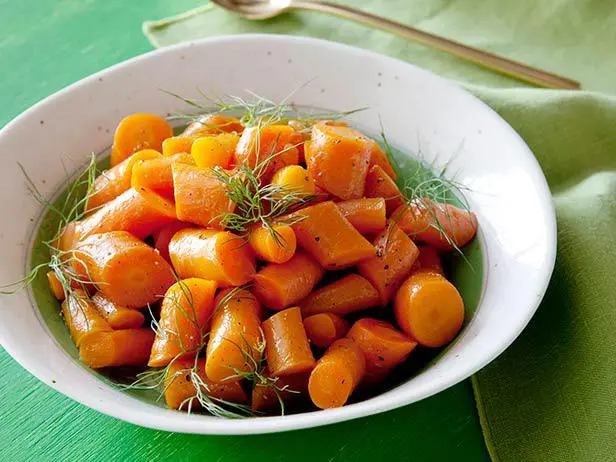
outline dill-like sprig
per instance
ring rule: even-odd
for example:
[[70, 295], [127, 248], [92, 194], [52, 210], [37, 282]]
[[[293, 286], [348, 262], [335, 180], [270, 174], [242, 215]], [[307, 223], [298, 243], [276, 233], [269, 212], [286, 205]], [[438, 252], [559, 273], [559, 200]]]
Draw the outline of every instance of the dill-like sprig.
[[26, 288], [37, 278], [41, 271], [52, 270], [61, 284], [65, 298], [74, 297], [80, 298], [75, 295], [75, 287], [86, 290], [86, 286], [90, 281], [83, 280], [73, 268], [82, 263], [80, 257], [72, 252], [63, 251], [57, 247], [57, 242], [67, 224], [79, 220], [84, 217], [88, 201], [92, 193], [94, 183], [98, 171], [95, 156], [92, 154], [89, 164], [69, 185], [61, 205], [57, 205], [44, 197], [23, 166], [18, 164], [24, 176], [29, 193], [42, 205], [49, 211], [56, 215], [58, 222], [58, 226], [52, 238], [42, 243], [49, 248], [50, 258], [48, 262], [37, 265], [31, 269], [27, 276], [19, 281], [0, 288], [10, 290], [1, 290], [0, 294], [6, 295], [15, 293]]
[[[439, 232], [449, 245], [453, 247], [458, 254], [465, 256], [449, 234], [440, 217], [435, 213], [435, 209], [444, 214], [447, 220], [452, 219], [446, 204], [455, 205], [470, 214], [470, 207], [465, 196], [466, 187], [454, 180], [447, 178], [448, 163], [438, 171], [432, 168], [423, 165], [421, 158], [418, 158], [414, 171], [404, 174], [399, 187], [406, 204], [417, 208], [428, 218], [426, 227], [434, 228]], [[399, 173], [400, 169], [395, 161], [392, 148], [381, 125], [381, 137], [383, 144], [384, 150], [391, 164]], [[395, 213], [391, 218], [392, 223], [398, 221], [404, 213], [404, 208], [397, 217]]]
[[212, 175], [223, 184], [228, 198], [235, 204], [235, 211], [221, 214], [216, 217], [226, 229], [234, 231], [242, 237], [247, 237], [253, 224], [260, 224], [269, 231], [277, 245], [281, 246], [285, 244], [284, 239], [275, 229], [274, 224], [282, 224], [291, 225], [303, 219], [301, 215], [291, 217], [285, 216], [291, 211], [313, 200], [315, 196], [300, 189], [284, 185], [272, 184], [262, 184], [261, 177], [266, 167], [273, 159], [296, 146], [292, 145], [286, 147], [279, 151], [269, 155], [253, 168], [243, 164], [237, 171], [229, 171], [216, 166], [211, 171]]
[[[248, 406], [223, 400], [212, 395], [208, 385], [201, 376], [198, 366], [199, 358], [205, 348], [209, 334], [203, 330], [203, 326], [209, 324], [209, 320], [201, 325], [197, 320], [192, 291], [185, 282], [176, 278], [183, 297], [189, 306], [187, 310], [180, 301], [178, 297], [169, 297], [165, 298], [199, 329], [199, 341], [197, 346], [189, 350], [183, 343], [177, 324], [175, 331], [167, 328], [163, 328], [150, 311], [152, 319], [151, 327], [157, 335], [169, 340], [171, 335], [172, 341], [177, 341], [181, 351], [164, 368], [152, 368], [136, 375], [136, 380], [129, 384], [119, 386], [124, 390], [159, 390], [157, 401], [161, 399], [166, 391], [178, 377], [188, 376], [194, 388], [194, 395], [187, 398], [180, 404], [179, 409], [184, 409], [191, 413], [195, 400], [199, 403], [202, 409], [214, 416], [228, 418], [242, 418], [255, 415]], [[230, 290], [218, 300], [210, 317], [233, 298], [237, 298], [239, 293], [245, 290], [247, 286], [239, 286]], [[180, 369], [171, 374], [172, 367], [180, 358], [195, 355], [192, 367]]]
[[304, 111], [300, 112], [290, 100], [298, 90], [306, 85], [305, 83], [290, 93], [278, 103], [270, 100], [251, 91], [245, 90], [249, 97], [230, 95], [224, 99], [217, 96], [211, 96], [198, 89], [202, 100], [188, 98], [166, 90], [164, 92], [181, 100], [196, 110], [192, 113], [178, 113], [168, 118], [172, 120], [181, 120], [191, 122], [197, 121], [205, 115], [214, 113], [216, 114], [237, 115], [242, 125], [246, 127], [252, 127], [277, 124], [286, 124], [291, 120], [313, 122], [320, 119], [339, 120], [345, 117], [367, 109], [367, 106], [345, 111], [320, 111], [312, 112]]

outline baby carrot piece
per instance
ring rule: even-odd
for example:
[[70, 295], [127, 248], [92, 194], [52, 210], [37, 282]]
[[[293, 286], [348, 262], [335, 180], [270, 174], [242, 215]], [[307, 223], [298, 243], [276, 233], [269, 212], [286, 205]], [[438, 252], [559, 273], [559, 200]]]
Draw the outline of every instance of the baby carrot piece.
[[336, 203], [342, 214], [361, 234], [370, 234], [382, 231], [386, 225], [386, 204], [384, 198], [363, 198], [359, 199], [353, 199]]
[[256, 256], [258, 259], [274, 263], [283, 263], [291, 259], [295, 253], [296, 247], [296, 239], [294, 231], [290, 226], [284, 225], [272, 225], [271, 229], [266, 228], [262, 225], [256, 225], [251, 230], [249, 237], [249, 243]]
[[396, 221], [402, 230], [418, 241], [426, 243], [442, 251], [450, 251], [462, 247], [470, 242], [477, 233], [478, 223], [476, 216], [473, 212], [460, 209], [451, 204], [440, 204], [425, 198], [416, 200], [397, 209], [392, 216]]
[[343, 215], [339, 208], [331, 200], [322, 203], [304, 208], [290, 215], [293, 218], [297, 217], [301, 219], [291, 226], [295, 232], [298, 243], [324, 267], [332, 270], [345, 268], [375, 255], [375, 249], [353, 226]]
[[212, 382], [235, 382], [241, 379], [240, 373], [250, 374], [255, 371], [255, 364], [260, 363], [263, 341], [260, 318], [261, 307], [252, 294], [242, 289], [228, 289], [221, 292], [216, 298], [215, 304], [216, 308], [212, 317], [212, 325], [206, 355], [205, 373]]
[[192, 229], [184, 229], [176, 233], [172, 238], [169, 244], [169, 253], [172, 264], [180, 278], [196, 277], [215, 281], [222, 287], [243, 285], [248, 282], [255, 272], [255, 262], [250, 250], [243, 239], [231, 233], [224, 231]]
[[295, 374], [278, 377], [272, 376], [266, 368], [261, 375], [274, 380], [276, 382], [265, 384], [258, 382], [253, 387], [251, 398], [251, 408], [256, 411], [281, 411], [281, 402], [285, 406], [298, 398], [307, 391], [308, 381], [309, 374], [305, 373]]
[[208, 114], [203, 116], [202, 116], [196, 121], [192, 123], [186, 128], [182, 134], [182, 136], [192, 136], [201, 137], [223, 133], [241, 133], [244, 128], [237, 118], [229, 116], [217, 114]]
[[206, 227], [222, 228], [220, 217], [223, 214], [233, 212], [235, 205], [229, 198], [223, 184], [207, 170], [185, 164], [175, 163], [172, 167], [177, 215], [177, 219]]
[[399, 207], [404, 203], [404, 199], [398, 187], [389, 175], [384, 171], [382, 167], [378, 165], [374, 165], [370, 169], [367, 175], [366, 179], [364, 195], [369, 198], [384, 198], [386, 202], [387, 216], [390, 216]]
[[196, 138], [192, 136], [173, 136], [166, 139], [162, 142], [162, 152], [163, 156], [170, 156], [181, 153], [190, 153], [192, 145]]
[[82, 279], [88, 280], [97, 286], [98, 290], [116, 304], [130, 308], [140, 308], [159, 299], [174, 282], [174, 277], [170, 266], [155, 250], [126, 231], [115, 231], [107, 233], [93, 235], [81, 242], [75, 249], [75, 269]]
[[305, 154], [308, 170], [315, 183], [333, 195], [343, 200], [359, 198], [364, 195], [364, 186], [369, 167], [373, 141], [358, 131], [344, 126], [337, 126], [321, 123], [313, 125], [311, 141], [309, 147], [309, 154]]
[[380, 382], [392, 369], [406, 360], [417, 344], [387, 322], [370, 318], [364, 318], [355, 322], [346, 336], [353, 340], [364, 353], [366, 360], [366, 375], [364, 379], [364, 384], [371, 385]]
[[111, 167], [115, 166], [127, 158], [135, 152], [146, 149], [151, 149], [161, 152], [163, 140], [173, 136], [173, 130], [169, 123], [158, 115], [150, 114], [137, 113], [125, 117], [116, 128], [111, 156]]
[[410, 276], [399, 289], [394, 300], [394, 311], [398, 325], [408, 335], [419, 344], [429, 347], [441, 347], [450, 342], [460, 330], [464, 321], [464, 303], [458, 291], [449, 281], [436, 273], [420, 273]]
[[203, 345], [204, 337], [208, 330], [210, 318], [214, 308], [214, 296], [216, 288], [215, 282], [203, 279], [192, 278], [178, 281], [168, 289], [162, 301], [160, 318], [148, 365], [152, 367], [164, 367], [179, 355], [194, 356], [199, 348]]
[[173, 163], [180, 163], [190, 165], [194, 165], [194, 161], [191, 155], [187, 153], [178, 153], [164, 157], [138, 162], [133, 168], [131, 179], [131, 186], [138, 191], [145, 189], [152, 191], [171, 201], [174, 201], [174, 187], [172, 169]]
[[315, 362], [302, 321], [301, 314], [299, 307], [292, 307], [275, 314], [262, 323], [265, 340], [265, 349], [268, 368], [274, 376], [282, 376], [306, 372], [314, 368]]
[[409, 274], [418, 255], [419, 251], [411, 239], [394, 223], [390, 223], [388, 227], [375, 238], [373, 243], [376, 248], [376, 255], [358, 263], [357, 267], [360, 274], [370, 281], [379, 293], [382, 305], [386, 304], [393, 296], [398, 287]]
[[126, 366], [142, 366], [146, 364], [154, 338], [154, 332], [148, 328], [140, 328], [138, 329], [128, 329], [111, 331], [107, 332], [103, 331], [98, 331], [88, 335], [84, 338], [80, 348], [80, 360], [89, 366], [96, 369], [105, 367]]
[[308, 295], [326, 272], [313, 258], [298, 250], [289, 261], [278, 264], [269, 264], [253, 276], [253, 291], [259, 300], [270, 309], [280, 310], [298, 302]]
[[251, 168], [260, 167], [256, 173], [264, 182], [268, 182], [274, 173], [285, 166], [298, 164], [299, 158], [298, 150], [295, 145], [299, 143], [297, 132], [287, 125], [266, 125], [259, 127], [249, 127], [244, 130], [236, 147], [235, 160], [238, 165], [246, 165]]
[[177, 220], [173, 203], [148, 190], [136, 190], [131, 188], [75, 224], [74, 240], [84, 239], [89, 236], [112, 231], [126, 231], [141, 239], [145, 238], [157, 229]]
[[133, 309], [129, 309], [114, 303], [102, 294], [99, 292], [92, 296], [91, 300], [101, 316], [105, 319], [112, 329], [128, 329], [141, 327], [144, 321], [144, 316], [140, 311]]
[[319, 313], [330, 313], [342, 315], [378, 306], [380, 303], [380, 297], [379, 293], [371, 283], [365, 278], [357, 274], [349, 274], [349, 275], [322, 287], [312, 292], [304, 299], [300, 303], [303, 316], [309, 316]]
[[198, 138], [193, 144], [190, 152], [197, 166], [201, 168], [212, 168], [217, 166], [227, 170], [230, 167], [234, 156], [235, 150], [239, 140], [239, 136], [235, 134], [225, 133]]
[[57, 300], [62, 301], [65, 299], [64, 289], [60, 281], [54, 271], [50, 271], [46, 273], [46, 274], [51, 292]]
[[[201, 404], [197, 398], [197, 387], [201, 387], [203, 393], [212, 398], [219, 399], [228, 402], [239, 403], [243, 403], [247, 402], [247, 396], [239, 381], [228, 383], [216, 383], [209, 380], [205, 374], [205, 359], [201, 358], [195, 363], [194, 358], [179, 358], [170, 365], [165, 377], [164, 394], [166, 403], [169, 408], [181, 410], [196, 409], [200, 408]], [[193, 376], [195, 373], [199, 378], [199, 382], [195, 382]]]
[[98, 312], [86, 292], [81, 289], [74, 289], [72, 293], [62, 304], [62, 312], [72, 338], [76, 346], [80, 346], [83, 339], [87, 336], [98, 331], [108, 331], [112, 330], [110, 326]]
[[126, 159], [98, 176], [94, 182], [92, 190], [88, 198], [87, 205], [88, 212], [95, 209], [115, 198], [127, 190], [131, 187], [131, 179], [134, 166], [141, 161], [153, 159], [162, 157], [160, 153], [154, 150], [146, 149], [135, 153]]
[[169, 245], [172, 238], [178, 231], [189, 228], [193, 228], [191, 224], [179, 221], [176, 221], [165, 226], [153, 233], [154, 242], [154, 246], [165, 260], [171, 263], [169, 252]]
[[444, 273], [442, 265], [440, 256], [438, 252], [434, 247], [427, 245], [423, 245], [418, 247], [419, 255], [416, 261], [418, 268], [414, 270], [414, 273], [421, 272], [432, 272], [444, 276]]
[[320, 359], [310, 375], [308, 389], [311, 400], [320, 409], [334, 408], [343, 406], [364, 377], [366, 369], [366, 362], [363, 352], [355, 342], [347, 338], [343, 338], [334, 342]]
[[311, 344], [321, 348], [327, 348], [336, 340], [344, 336], [348, 330], [349, 326], [347, 321], [335, 314], [331, 313], [320, 313], [308, 317], [303, 320], [305, 330]]
[[277, 171], [272, 178], [271, 184], [278, 185], [285, 191], [302, 194], [307, 197], [315, 194], [315, 185], [305, 168], [298, 165], [288, 165]]
[[397, 179], [397, 174], [390, 162], [388, 157], [380, 146], [374, 140], [372, 146], [370, 162], [370, 167], [377, 165], [394, 181]]

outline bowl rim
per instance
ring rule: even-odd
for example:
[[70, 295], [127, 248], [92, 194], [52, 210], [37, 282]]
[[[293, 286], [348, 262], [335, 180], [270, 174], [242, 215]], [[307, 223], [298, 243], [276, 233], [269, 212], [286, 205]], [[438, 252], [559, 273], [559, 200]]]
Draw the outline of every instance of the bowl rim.
[[[107, 408], [96, 399], [83, 399], [74, 392], [71, 387], [62, 382], [43, 381], [36, 372], [36, 363], [4, 339], [0, 339], [3, 348], [25, 369], [47, 385], [71, 399], [111, 417], [153, 429], [186, 433], [235, 435], [240, 434], [262, 434], [294, 430], [332, 424], [388, 411], [418, 401], [414, 399], [405, 399], [404, 395], [393, 397], [385, 402], [372, 399], [340, 408], [290, 415], [230, 420], [222, 419], [218, 422], [210, 423], [201, 421], [194, 425], [189, 418], [179, 423], [147, 419], [147, 413], [131, 414], [119, 406]], [[0, 130], [0, 137], [33, 112], [79, 87], [124, 67], [129, 67], [138, 62], [154, 55], [175, 54], [193, 46], [215, 46], [220, 43], [250, 41], [261, 41], [269, 43], [282, 42], [298, 44], [312, 44], [344, 53], [354, 53], [392, 63], [402, 64], [415, 69], [444, 85], [459, 92], [463, 92], [499, 120], [502, 124], [526, 149], [527, 160], [541, 173], [541, 167], [532, 152], [517, 132], [489, 106], [457, 84], [409, 62], [357, 47], [327, 40], [308, 37], [271, 34], [241, 34], [219, 36], [184, 42], [144, 53], [101, 70], [67, 86], [41, 100], [14, 118]], [[542, 208], [552, 225], [547, 232], [551, 246], [545, 250], [548, 252], [540, 284], [536, 286], [538, 296], [532, 306], [528, 307], [526, 319], [510, 332], [509, 336], [498, 341], [498, 347], [494, 349], [480, 361], [465, 367], [458, 373], [423, 395], [422, 399], [432, 396], [468, 378], [498, 357], [520, 334], [534, 315], [547, 289], [555, 264], [557, 244], [556, 213], [547, 181], [542, 173], [537, 187], [542, 189]], [[43, 327], [47, 329], [31, 297], [29, 299]], [[482, 297], [489, 271], [486, 265], [482, 290]], [[486, 248], [480, 238], [484, 261], [487, 256]], [[32, 249], [28, 248], [25, 254], [29, 255]]]

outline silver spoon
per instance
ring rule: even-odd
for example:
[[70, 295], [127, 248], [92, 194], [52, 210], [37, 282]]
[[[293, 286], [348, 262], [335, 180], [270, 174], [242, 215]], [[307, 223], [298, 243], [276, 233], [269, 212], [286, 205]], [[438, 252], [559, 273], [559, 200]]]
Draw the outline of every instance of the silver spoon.
[[580, 83], [571, 79], [528, 66], [494, 54], [464, 45], [448, 39], [366, 12], [347, 6], [319, 0], [211, 0], [212, 2], [229, 11], [251, 20], [262, 20], [269, 19], [294, 9], [300, 9], [320, 12], [338, 16], [358, 22], [365, 25], [375, 27], [440, 50], [495, 71], [541, 87], [567, 89], [580, 89]]

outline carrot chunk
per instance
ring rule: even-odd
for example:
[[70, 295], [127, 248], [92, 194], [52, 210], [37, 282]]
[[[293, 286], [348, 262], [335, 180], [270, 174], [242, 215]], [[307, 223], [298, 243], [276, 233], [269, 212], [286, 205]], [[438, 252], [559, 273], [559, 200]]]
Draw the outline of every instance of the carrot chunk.
[[291, 259], [295, 253], [297, 244], [295, 234], [292, 228], [286, 225], [272, 225], [271, 229], [267, 229], [262, 225], [257, 225], [252, 228], [249, 237], [249, 243], [251, 247], [258, 259], [274, 263], [283, 263]]
[[151, 149], [162, 152], [162, 142], [173, 135], [173, 130], [169, 123], [158, 115], [140, 113], [136, 113], [126, 117], [119, 123], [114, 134], [114, 140], [111, 155], [111, 167], [115, 166], [127, 158], [135, 152], [146, 149]]
[[340, 269], [350, 266], [375, 255], [375, 250], [372, 244], [363, 237], [343, 215], [336, 205], [331, 200], [316, 205], [310, 206], [293, 213], [289, 216], [301, 219], [291, 226], [295, 232], [298, 243], [320, 263], [325, 269]]
[[282, 376], [306, 372], [314, 368], [315, 362], [302, 321], [301, 314], [299, 307], [292, 307], [275, 314], [262, 323], [266, 343], [265, 348], [268, 367], [272, 374], [276, 376]]
[[154, 332], [150, 329], [141, 328], [137, 329], [129, 329], [110, 331], [109, 332], [101, 331], [96, 332], [84, 338], [80, 348], [80, 358], [84, 363], [93, 368], [98, 368], [118, 366], [143, 366], [146, 364], [154, 338]]
[[226, 231], [191, 229], [185, 229], [177, 232], [172, 238], [169, 244], [169, 253], [172, 264], [180, 278], [196, 277], [215, 281], [222, 287], [243, 285], [248, 282], [255, 272], [255, 265], [254, 258], [244, 240], [240, 237]]
[[329, 346], [336, 340], [344, 336], [348, 330], [348, 322], [336, 314], [330, 313], [320, 313], [308, 317], [304, 319], [304, 326], [311, 344], [321, 348], [325, 348]]
[[297, 251], [289, 261], [278, 264], [269, 264], [253, 276], [253, 291], [260, 301], [269, 308], [276, 310], [280, 310], [298, 302], [308, 295], [325, 273], [324, 269], [312, 258], [301, 251]]
[[336, 203], [342, 214], [361, 234], [368, 234], [377, 233], [383, 230], [386, 225], [386, 204], [384, 198], [361, 198]]
[[429, 347], [440, 347], [450, 342], [460, 330], [464, 321], [464, 303], [457, 289], [448, 281], [440, 275], [433, 273], [418, 273], [411, 276], [407, 279], [397, 292], [394, 303], [394, 311], [398, 325], [408, 335], [419, 344]]
[[354, 341], [364, 353], [366, 360], [366, 374], [364, 382], [367, 386], [380, 382], [395, 367], [405, 361], [418, 344], [387, 322], [370, 318], [364, 318], [355, 322], [349, 331], [347, 336]]
[[390, 223], [388, 227], [377, 236], [373, 242], [376, 249], [376, 255], [357, 264], [358, 272], [372, 283], [379, 293], [382, 305], [386, 304], [393, 296], [398, 287], [409, 274], [419, 252], [412, 240], [393, 223]]
[[349, 275], [322, 287], [311, 293], [299, 303], [302, 309], [302, 313], [307, 316], [319, 313], [331, 313], [339, 315], [344, 315], [369, 308], [379, 306], [381, 298], [378, 292], [369, 280], [357, 274], [349, 274]]
[[364, 377], [366, 369], [366, 362], [363, 352], [353, 340], [346, 338], [335, 341], [320, 359], [310, 375], [308, 389], [311, 400], [319, 409], [325, 409], [343, 406]]
[[380, 165], [375, 165], [370, 168], [366, 178], [365, 189], [364, 193], [367, 198], [384, 198], [386, 202], [387, 217], [388, 216], [392, 215], [396, 209], [404, 203], [404, 199], [402, 194], [397, 186], [390, 176], [385, 171]]
[[145, 319], [143, 314], [139, 311], [134, 309], [130, 309], [116, 304], [99, 292], [92, 296], [91, 300], [101, 316], [105, 319], [112, 329], [128, 329], [141, 327]]
[[80, 243], [75, 250], [75, 269], [81, 278], [90, 281], [97, 287], [99, 291], [116, 304], [130, 308], [140, 308], [159, 299], [174, 282], [174, 277], [170, 266], [155, 250], [126, 231], [114, 231], [109, 233], [97, 234], [89, 237]]

